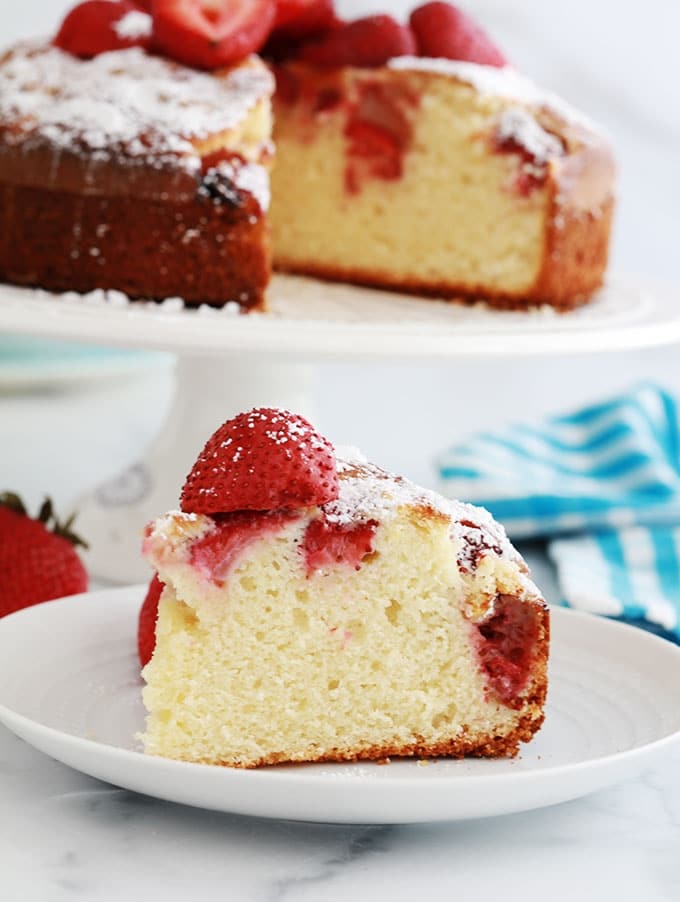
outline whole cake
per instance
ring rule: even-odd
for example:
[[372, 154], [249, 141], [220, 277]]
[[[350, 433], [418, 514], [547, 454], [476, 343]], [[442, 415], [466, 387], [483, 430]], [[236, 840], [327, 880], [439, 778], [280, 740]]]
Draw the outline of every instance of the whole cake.
[[483, 510], [452, 502], [368, 463], [357, 450], [335, 448], [302, 418], [283, 411], [258, 409], [229, 421], [210, 439], [188, 478], [182, 494], [182, 510], [166, 514], [148, 526], [143, 551], [159, 576], [140, 617], [140, 650], [146, 661], [144, 699], [148, 714], [144, 743], [147, 753], [189, 761], [244, 767], [298, 761], [380, 759], [390, 756], [510, 756], [541, 727], [546, 694], [549, 618], [545, 604], [501, 527]]
[[[447, 298], [483, 299], [495, 306], [521, 308], [543, 303], [566, 310], [588, 299], [601, 284], [606, 265], [613, 201], [614, 167], [608, 141], [581, 116], [519, 75], [485, 34], [455, 6], [437, 1], [417, 8], [406, 25], [385, 14], [343, 23], [330, 0], [161, 0], [135, 5], [127, 0], [86, 0], [69, 13], [53, 43], [20, 44], [0, 58], [0, 280], [55, 290], [119, 289], [134, 298], [182, 297], [189, 305], [237, 303], [243, 311], [263, 308], [272, 265], [267, 216], [269, 193], [268, 166], [277, 147], [272, 186], [273, 263], [281, 270]], [[275, 85], [267, 66], [252, 55], [259, 50], [270, 61], [277, 78], [275, 131], [272, 145], [269, 99]]]

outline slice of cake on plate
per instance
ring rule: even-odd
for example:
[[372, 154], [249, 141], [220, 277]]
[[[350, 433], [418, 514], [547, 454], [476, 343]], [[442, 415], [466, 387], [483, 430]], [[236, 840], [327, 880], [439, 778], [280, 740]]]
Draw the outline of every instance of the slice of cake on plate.
[[[148, 526], [143, 551], [159, 576], [140, 621], [140, 648], [146, 659], [155, 650], [144, 670], [144, 701], [149, 713], [144, 740], [146, 753], [190, 761], [245, 767], [286, 762], [381, 759], [387, 756], [510, 756], [541, 727], [547, 684], [549, 611], [501, 527], [483, 510], [447, 500], [369, 463], [356, 450], [335, 448], [302, 418], [283, 411], [257, 409], [225, 423], [209, 441], [188, 478], [182, 494], [182, 510], [166, 514]], [[159, 604], [155, 639], [148, 605]]]

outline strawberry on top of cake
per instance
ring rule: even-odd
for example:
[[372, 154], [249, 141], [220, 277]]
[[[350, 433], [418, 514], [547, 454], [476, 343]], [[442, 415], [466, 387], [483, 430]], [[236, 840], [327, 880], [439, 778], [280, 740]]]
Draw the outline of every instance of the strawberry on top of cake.
[[[457, 6], [436, 1], [416, 8], [406, 23], [384, 14], [343, 22], [329, 0], [85, 0], [67, 15], [52, 43], [19, 44], [0, 58], [0, 280], [57, 290], [119, 289], [134, 298], [182, 297], [190, 305], [235, 303], [244, 311], [264, 308], [272, 261], [269, 227], [269, 170], [276, 144], [278, 159], [272, 179], [273, 266], [283, 270], [449, 298], [483, 298], [496, 306], [521, 307], [546, 303], [564, 310], [588, 299], [600, 284], [606, 265], [612, 207], [613, 163], [607, 142], [584, 119], [516, 73], [492, 39]], [[274, 84], [258, 52], [273, 64], [277, 79], [274, 143], [269, 107]]]
[[389, 756], [510, 756], [541, 727], [547, 683], [548, 611], [523, 562], [499, 526], [482, 510], [447, 500], [369, 463], [356, 449], [336, 448], [301, 416], [261, 407], [226, 422], [208, 442], [187, 479], [181, 497], [181, 510], [165, 514], [147, 526], [143, 553], [157, 572], [140, 614], [138, 641], [148, 714], [144, 743], [147, 753], [198, 762], [247, 767], [291, 761], [380, 759]]

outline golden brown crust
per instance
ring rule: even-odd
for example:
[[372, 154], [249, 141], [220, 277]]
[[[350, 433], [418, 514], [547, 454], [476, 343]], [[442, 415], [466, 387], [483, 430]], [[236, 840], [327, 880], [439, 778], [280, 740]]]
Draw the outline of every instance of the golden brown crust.
[[218, 203], [197, 194], [183, 202], [118, 195], [103, 197], [0, 183], [0, 281], [55, 291], [88, 292], [97, 289], [119, 290], [134, 298], [159, 299], [181, 296], [190, 306], [205, 303], [219, 307], [232, 300], [246, 310], [262, 309], [271, 268], [268, 220], [252, 195], [242, 193], [240, 204]]

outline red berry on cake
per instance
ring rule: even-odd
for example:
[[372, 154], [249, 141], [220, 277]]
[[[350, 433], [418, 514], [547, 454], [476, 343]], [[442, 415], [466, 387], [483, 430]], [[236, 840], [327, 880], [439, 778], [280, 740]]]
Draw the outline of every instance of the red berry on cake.
[[410, 25], [416, 40], [419, 55], [424, 57], [445, 58], [504, 68], [508, 63], [507, 59], [482, 28], [456, 6], [445, 2], [432, 2], [419, 7], [411, 14]]
[[308, 63], [323, 67], [357, 66], [362, 67], [380, 67], [393, 57], [414, 54], [416, 47], [415, 40], [411, 30], [388, 15], [374, 15], [348, 23], [317, 41], [305, 45], [300, 52], [299, 58]]
[[75, 549], [77, 545], [86, 546], [72, 531], [73, 517], [61, 524], [54, 515], [51, 502], [46, 499], [36, 519], [30, 518], [20, 498], [12, 493], [2, 493], [0, 499], [0, 617], [45, 601], [85, 592], [88, 586], [87, 573]]
[[262, 47], [270, 33], [276, 17], [276, 0], [152, 0], [152, 11], [154, 27], [154, 46], [175, 60], [197, 68], [214, 69], [239, 62]]
[[283, 28], [291, 35], [306, 37], [321, 33], [332, 27], [337, 21], [333, 0], [277, 0], [275, 26], [276, 31]]
[[88, 59], [103, 53], [137, 46], [146, 48], [150, 45], [152, 26], [151, 17], [140, 9], [139, 5], [121, 0], [87, 0], [72, 9], [65, 18], [53, 43], [61, 49], [75, 56]]
[[339, 490], [336, 460], [333, 447], [304, 417], [286, 411], [269, 408], [259, 408], [237, 416], [223, 424], [209, 440], [190, 473], [182, 490], [181, 507], [184, 512], [207, 514], [227, 513], [237, 511], [266, 511], [301, 508], [312, 505], [320, 505], [337, 498]]
[[139, 615], [138, 626], [138, 654], [141, 666], [145, 667], [152, 657], [156, 642], [155, 631], [160, 597], [165, 586], [155, 574], [150, 583]]

